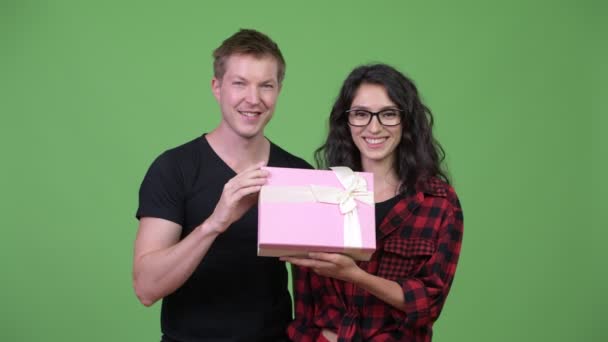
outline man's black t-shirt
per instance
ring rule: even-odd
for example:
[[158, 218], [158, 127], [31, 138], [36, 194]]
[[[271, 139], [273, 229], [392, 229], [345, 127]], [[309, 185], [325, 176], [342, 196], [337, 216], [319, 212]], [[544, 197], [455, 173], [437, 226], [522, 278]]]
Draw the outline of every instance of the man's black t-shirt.
[[[164, 341], [281, 341], [285, 339], [285, 328], [291, 317], [291, 301], [287, 287], [287, 275], [284, 263], [275, 258], [257, 256], [257, 207], [253, 207], [239, 220], [233, 223], [224, 233], [219, 235], [200, 264], [188, 280], [178, 290], [162, 299], [161, 324]], [[154, 161], [141, 184], [137, 217], [155, 217], [169, 220], [182, 225], [182, 239], [211, 215], [221, 195], [224, 184], [237, 174], [214, 152], [204, 136], [165, 152]], [[312, 168], [308, 163], [271, 143], [268, 166], [299, 168]]]

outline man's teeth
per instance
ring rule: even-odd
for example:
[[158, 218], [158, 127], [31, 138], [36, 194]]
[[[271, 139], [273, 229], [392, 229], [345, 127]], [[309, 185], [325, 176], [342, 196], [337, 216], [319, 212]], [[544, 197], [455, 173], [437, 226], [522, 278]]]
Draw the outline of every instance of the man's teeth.
[[260, 114], [256, 112], [240, 112], [241, 114], [245, 116], [250, 117], [258, 116]]
[[385, 138], [378, 138], [374, 139], [370, 138], [365, 138], [366, 142], [368, 142], [370, 144], [378, 144], [383, 142], [387, 139]]

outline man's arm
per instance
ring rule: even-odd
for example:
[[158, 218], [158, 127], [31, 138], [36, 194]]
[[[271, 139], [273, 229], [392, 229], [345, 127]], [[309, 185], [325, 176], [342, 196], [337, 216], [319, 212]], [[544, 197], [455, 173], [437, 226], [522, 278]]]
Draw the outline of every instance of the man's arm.
[[255, 204], [259, 190], [266, 181], [268, 171], [259, 169], [263, 164], [258, 164], [244, 171], [233, 178], [225, 185], [220, 199], [211, 216], [180, 241], [182, 227], [177, 223], [160, 218], [146, 217], [141, 218], [134, 248], [133, 275], [133, 285], [137, 296], [144, 306], [149, 306], [171, 293], [184, 284], [194, 271], [206, 254], [217, 236], [222, 233], [235, 221], [241, 218], [244, 213]]
[[212, 228], [208, 220], [194, 229], [190, 234], [180, 241], [181, 226], [173, 222], [159, 218], [143, 217], [140, 222], [134, 249], [133, 278], [133, 285], [137, 296], [141, 303], [148, 306], [179, 288], [189, 278], [206, 254], [209, 248], [219, 233], [217, 229]]

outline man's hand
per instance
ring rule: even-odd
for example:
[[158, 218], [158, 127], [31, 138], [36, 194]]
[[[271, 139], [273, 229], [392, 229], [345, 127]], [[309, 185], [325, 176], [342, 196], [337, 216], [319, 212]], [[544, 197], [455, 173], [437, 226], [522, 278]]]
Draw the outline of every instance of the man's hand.
[[316, 273], [323, 276], [330, 277], [353, 283], [356, 283], [359, 278], [364, 272], [355, 262], [351, 257], [345, 255], [334, 253], [329, 253], [311, 252], [309, 255], [309, 259], [305, 258], [289, 257], [281, 257], [281, 261], [286, 261], [299, 266], [307, 267]]
[[239, 219], [256, 203], [259, 191], [266, 182], [269, 172], [261, 169], [264, 163], [259, 163], [238, 174], [225, 184], [221, 197], [209, 219], [213, 222], [213, 230], [219, 233], [223, 232], [234, 222]]

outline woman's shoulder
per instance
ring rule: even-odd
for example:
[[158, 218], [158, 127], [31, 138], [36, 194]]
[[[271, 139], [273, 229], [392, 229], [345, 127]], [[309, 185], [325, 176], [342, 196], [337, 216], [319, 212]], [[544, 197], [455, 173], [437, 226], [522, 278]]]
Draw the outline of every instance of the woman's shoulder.
[[453, 186], [443, 179], [438, 177], [429, 177], [418, 182], [416, 189], [416, 194], [419, 198], [434, 201], [445, 201], [454, 209], [461, 210], [460, 200]]

